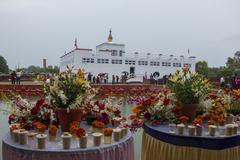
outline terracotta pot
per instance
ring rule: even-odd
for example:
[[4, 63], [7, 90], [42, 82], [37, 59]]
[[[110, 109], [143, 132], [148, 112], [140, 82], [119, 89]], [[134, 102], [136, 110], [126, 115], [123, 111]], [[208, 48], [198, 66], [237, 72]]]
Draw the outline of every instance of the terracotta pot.
[[79, 121], [80, 123], [82, 116], [82, 110], [80, 109], [70, 109], [68, 113], [67, 109], [58, 109], [57, 112], [57, 116], [59, 120], [59, 122], [61, 126], [62, 131], [65, 132], [69, 132], [70, 127], [70, 123], [73, 121]]
[[190, 122], [192, 122], [194, 119], [196, 115], [196, 112], [199, 106], [199, 104], [184, 104], [182, 108], [181, 114], [186, 116], [189, 117]]

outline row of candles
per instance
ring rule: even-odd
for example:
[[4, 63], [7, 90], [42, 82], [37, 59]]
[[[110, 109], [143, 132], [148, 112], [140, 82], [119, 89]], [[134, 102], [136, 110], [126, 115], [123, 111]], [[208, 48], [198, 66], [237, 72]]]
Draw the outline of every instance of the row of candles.
[[[49, 136], [46, 134], [38, 134], [34, 132], [29, 132], [24, 129], [17, 129], [11, 132], [11, 136], [14, 142], [18, 143], [21, 145], [26, 145], [28, 144], [29, 146], [33, 145], [29, 143], [34, 143], [36, 144], [38, 149], [45, 149], [46, 147], [47, 138], [48, 136], [50, 142], [52, 138], [49, 134]], [[93, 141], [93, 145], [96, 146], [100, 146], [102, 143], [102, 136], [103, 138], [103, 143], [106, 144], [110, 144], [112, 143], [112, 139], [117, 142], [121, 140], [124, 136], [126, 136], [128, 131], [127, 128], [115, 128], [117, 129], [113, 129], [113, 134], [107, 135], [102, 135], [104, 134], [99, 132], [93, 133], [92, 132]], [[64, 132], [61, 136], [63, 149], [70, 149], [71, 147], [71, 142], [74, 138], [75, 140], [77, 138], [68, 132]], [[87, 148], [88, 137], [88, 133], [84, 136], [77, 139], [79, 139], [79, 147], [82, 148]]]
[[[236, 125], [235, 123], [233, 124], [226, 124], [225, 126], [221, 126], [211, 125], [208, 126], [208, 130], [209, 136], [216, 136], [217, 128], [220, 136], [230, 136], [237, 135], [238, 127], [239, 127], [237, 123]], [[177, 124], [179, 125], [173, 124], [169, 124], [169, 133], [181, 135], [184, 135], [184, 131], [186, 127], [186, 125], [182, 124]], [[188, 125], [187, 127], [188, 131], [188, 135], [191, 136], [202, 136], [203, 131], [203, 127], [199, 125], [193, 126], [195, 125]]]

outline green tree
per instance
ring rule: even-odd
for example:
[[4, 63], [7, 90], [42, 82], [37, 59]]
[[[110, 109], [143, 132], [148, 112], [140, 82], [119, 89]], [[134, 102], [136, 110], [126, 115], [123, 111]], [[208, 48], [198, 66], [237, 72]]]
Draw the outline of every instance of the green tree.
[[231, 69], [234, 70], [239, 69], [240, 67], [240, 51], [237, 51], [234, 55], [234, 57], [229, 57], [226, 63], [226, 66]]
[[9, 68], [8, 67], [7, 62], [3, 56], [0, 56], [0, 72], [3, 73], [8, 73], [9, 72]]
[[234, 71], [232, 69], [225, 67], [221, 67], [220, 70], [220, 75], [228, 79], [230, 79], [233, 74]]
[[208, 67], [208, 63], [205, 61], [200, 61], [196, 63], [196, 72], [203, 75], [207, 77], [208, 75], [209, 70]]

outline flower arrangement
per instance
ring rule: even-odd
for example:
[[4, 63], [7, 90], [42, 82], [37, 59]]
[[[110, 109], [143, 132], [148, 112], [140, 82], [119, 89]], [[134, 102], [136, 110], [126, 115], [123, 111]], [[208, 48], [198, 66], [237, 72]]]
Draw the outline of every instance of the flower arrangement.
[[70, 123], [70, 133], [73, 135], [75, 135], [77, 130], [78, 130], [79, 126], [79, 122], [78, 121], [74, 121]]
[[193, 124], [197, 127], [198, 126], [202, 126], [203, 122], [202, 117], [198, 116], [200, 117], [196, 117], [193, 122]]
[[92, 121], [92, 126], [99, 129], [103, 129], [104, 127], [104, 123], [100, 121], [96, 120], [93, 122]]
[[113, 132], [113, 129], [111, 128], [104, 128], [103, 131], [104, 136], [111, 136]]
[[138, 100], [134, 107], [132, 109], [133, 115], [130, 115], [129, 118], [132, 121], [129, 127], [131, 131], [135, 131], [139, 128], [141, 127], [144, 122], [148, 122], [152, 125], [161, 123], [165, 121], [176, 121], [176, 116], [174, 111], [175, 107], [175, 101], [171, 98], [173, 98], [171, 93], [166, 92], [164, 93], [160, 93], [157, 97], [153, 96], [146, 98], [142, 98]]
[[228, 100], [225, 98], [227, 98], [226, 94], [225, 94], [220, 90], [216, 95], [212, 95], [208, 97], [204, 100], [203, 106], [205, 107], [204, 110], [204, 118], [208, 120], [208, 124], [211, 125], [223, 125], [225, 124], [225, 120], [227, 116], [226, 109], [228, 108], [229, 104]]
[[76, 131], [76, 136], [79, 138], [84, 137], [86, 134], [86, 132], [84, 128], [79, 127]]
[[178, 70], [177, 69], [176, 73], [169, 78], [168, 81], [167, 85], [175, 95], [178, 100], [183, 104], [197, 104], [199, 103], [201, 99], [203, 99], [207, 96], [210, 91], [210, 83], [204, 77], [204, 76], [197, 73], [191, 73], [189, 69], [190, 68], [184, 68], [182, 69], [182, 73]]
[[36, 127], [37, 131], [40, 133], [45, 133], [45, 131], [47, 127], [46, 125], [40, 122], [39, 122]]
[[71, 71], [73, 70], [68, 67], [67, 71], [58, 75], [53, 78], [54, 79], [54, 83], [50, 85], [46, 86], [46, 92], [51, 103], [54, 108], [65, 108], [72, 109], [82, 107], [86, 99], [87, 99], [95, 95], [95, 90], [91, 88], [90, 84], [89, 83], [84, 77], [84, 73], [82, 69], [79, 69], [77, 73], [76, 74]]
[[90, 100], [85, 103], [85, 105], [84, 109], [86, 113], [84, 114], [94, 116], [97, 120], [105, 124], [106, 125], [110, 123], [113, 119], [117, 117], [121, 117], [121, 112], [119, 108], [120, 103], [121, 105], [121, 100], [122, 99], [118, 100], [113, 97], [109, 98], [107, 98], [100, 101], [101, 100]]
[[8, 118], [8, 122], [9, 124], [13, 124], [17, 123], [20, 124], [20, 128], [27, 129], [25, 130], [33, 129], [34, 127], [34, 123], [36, 122], [40, 122], [48, 126], [50, 122], [53, 117], [51, 114], [51, 109], [44, 99], [37, 100], [36, 103], [34, 101], [30, 101], [21, 97], [20, 95], [11, 95], [11, 98], [7, 98], [3, 100], [8, 104], [4, 111], [6, 113], [9, 115]]
[[14, 130], [20, 129], [20, 128], [19, 124], [11, 124], [9, 127], [10, 133], [13, 133]]
[[179, 119], [180, 123], [181, 123], [185, 124], [189, 122], [189, 117], [188, 117], [184, 115], [182, 115], [182, 117], [181, 115]]
[[57, 128], [58, 129], [55, 125], [50, 125], [48, 129], [49, 135], [54, 136], [56, 136], [57, 132]]

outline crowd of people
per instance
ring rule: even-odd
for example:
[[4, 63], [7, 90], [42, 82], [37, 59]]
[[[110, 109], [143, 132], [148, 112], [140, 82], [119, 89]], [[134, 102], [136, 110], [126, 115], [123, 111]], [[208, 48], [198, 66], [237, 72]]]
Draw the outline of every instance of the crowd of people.
[[20, 85], [21, 81], [21, 78], [22, 72], [19, 70], [15, 71], [12, 71], [11, 76], [11, 83], [14, 84]]
[[232, 80], [226, 81], [224, 77], [221, 77], [220, 80], [220, 85], [223, 89], [225, 87], [235, 89], [240, 89], [240, 76], [239, 78], [237, 74], [236, 74], [230, 79]]
[[90, 83], [99, 84], [110, 83], [114, 84], [119, 83], [125, 83], [127, 79], [127, 75], [122, 75], [120, 76], [116, 75], [112, 75], [111, 83], [110, 81], [109, 83], [109, 78], [108, 74], [100, 74], [97, 76], [93, 76], [90, 72], [87, 77], [88, 81], [92, 82]]

